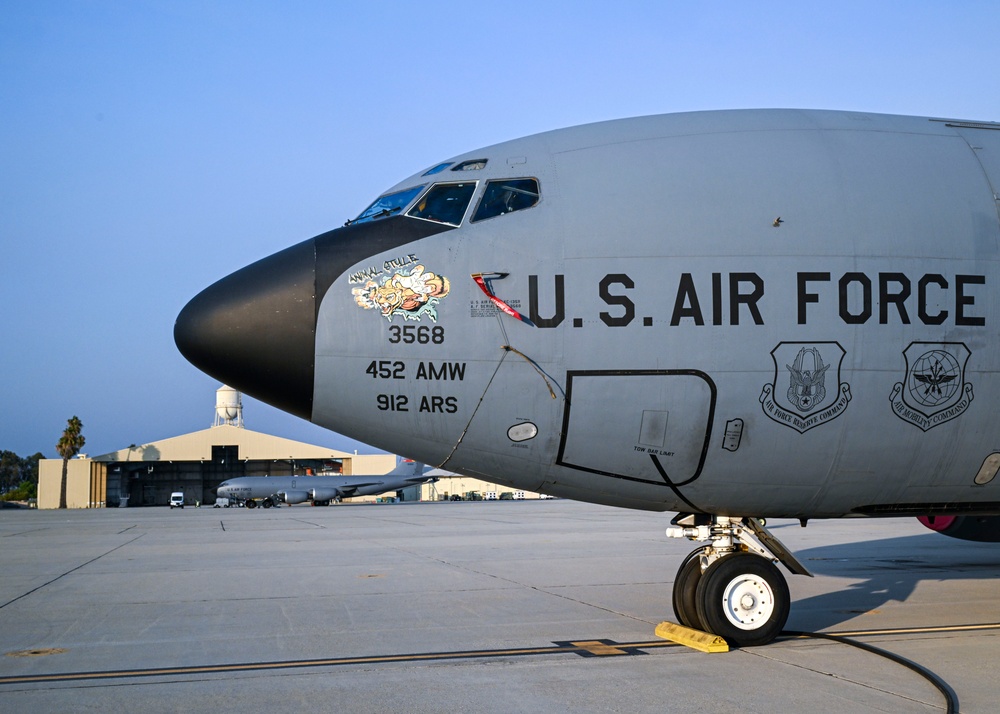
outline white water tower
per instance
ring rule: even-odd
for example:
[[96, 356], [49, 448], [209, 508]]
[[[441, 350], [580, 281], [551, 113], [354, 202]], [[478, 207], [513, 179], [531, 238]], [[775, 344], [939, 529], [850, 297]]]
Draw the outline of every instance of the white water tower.
[[243, 428], [242, 402], [241, 393], [223, 384], [216, 392], [216, 402], [214, 426], [229, 425]]

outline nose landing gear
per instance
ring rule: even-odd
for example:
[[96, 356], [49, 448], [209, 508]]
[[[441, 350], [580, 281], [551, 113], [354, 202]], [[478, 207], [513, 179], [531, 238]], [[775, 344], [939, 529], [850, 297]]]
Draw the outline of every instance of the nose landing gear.
[[733, 645], [744, 647], [768, 644], [782, 631], [790, 611], [790, 594], [785, 579], [773, 562], [780, 561], [793, 573], [811, 575], [778, 540], [771, 535], [757, 519], [721, 517], [696, 514], [681, 514], [671, 522], [677, 527], [667, 529], [667, 537], [685, 537], [691, 540], [711, 543], [693, 551], [680, 566], [674, 583], [673, 598], [674, 612], [682, 625], [721, 636]]
[[690, 553], [682, 563], [675, 577], [673, 593], [673, 610], [681, 625], [698, 630], [706, 630], [697, 610], [697, 589], [703, 573], [703, 566], [702, 562], [708, 548], [698, 548]]

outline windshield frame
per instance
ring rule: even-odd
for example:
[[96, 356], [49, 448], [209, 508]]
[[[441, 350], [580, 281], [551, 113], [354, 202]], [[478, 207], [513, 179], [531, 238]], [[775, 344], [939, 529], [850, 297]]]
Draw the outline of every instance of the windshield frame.
[[[487, 180], [475, 210], [470, 219], [470, 224], [506, 215], [536, 207], [541, 201], [541, 185], [537, 177], [528, 176]], [[534, 197], [530, 203], [523, 200], [516, 201], [511, 198], [504, 198], [503, 191], [523, 197]], [[520, 184], [533, 184], [534, 191], [528, 190]]]
[[354, 219], [347, 221], [346, 225], [352, 225], [364, 222], [368, 222], [387, 217], [400, 213], [409, 206], [418, 195], [423, 191], [427, 184], [418, 185], [381, 195]]
[[[479, 179], [457, 181], [444, 181], [432, 184], [419, 198], [415, 204], [405, 213], [407, 217], [450, 226], [460, 226], [465, 220], [479, 188]], [[448, 215], [453, 207], [449, 207], [437, 216], [430, 214], [435, 209], [428, 206], [425, 210], [425, 205], [435, 192], [445, 195], [435, 198], [447, 200], [451, 198], [445, 193], [451, 189], [466, 189], [461, 215]], [[442, 209], [443, 205], [439, 203], [437, 209]]]

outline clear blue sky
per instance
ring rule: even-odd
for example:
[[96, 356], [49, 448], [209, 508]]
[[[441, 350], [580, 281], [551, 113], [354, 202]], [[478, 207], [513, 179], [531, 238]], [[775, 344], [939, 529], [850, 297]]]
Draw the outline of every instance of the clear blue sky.
[[[90, 455], [209, 427], [217, 384], [188, 364], [175, 349], [171, 333], [178, 310], [202, 288], [247, 263], [342, 223], [397, 180], [452, 154], [538, 131], [625, 116], [717, 108], [802, 107], [1000, 120], [1000, 3], [992, 2], [591, 2], [273, 2], [35, 0], [0, 4], [0, 449], [55, 456], [54, 446], [70, 415], [81, 416]], [[245, 397], [247, 428], [352, 451], [362, 446]]]

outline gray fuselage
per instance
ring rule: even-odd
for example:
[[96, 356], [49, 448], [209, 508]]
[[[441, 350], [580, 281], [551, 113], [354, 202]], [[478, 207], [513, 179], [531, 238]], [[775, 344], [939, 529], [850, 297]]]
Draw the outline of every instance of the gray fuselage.
[[[177, 320], [177, 344], [196, 365], [235, 387], [352, 438], [455, 471], [521, 489], [631, 508], [806, 518], [853, 514], [998, 512], [1000, 447], [993, 407], [1000, 399], [998, 331], [1000, 125], [845, 112], [765, 110], [679, 114], [614, 121], [544, 133], [465, 153], [434, 174], [418, 173], [385, 192], [387, 207], [397, 192], [412, 189], [402, 206], [314, 238], [237, 272], [196, 297]], [[443, 223], [428, 206], [437, 194], [466, 204]], [[499, 197], [523, 202], [486, 210]]]

